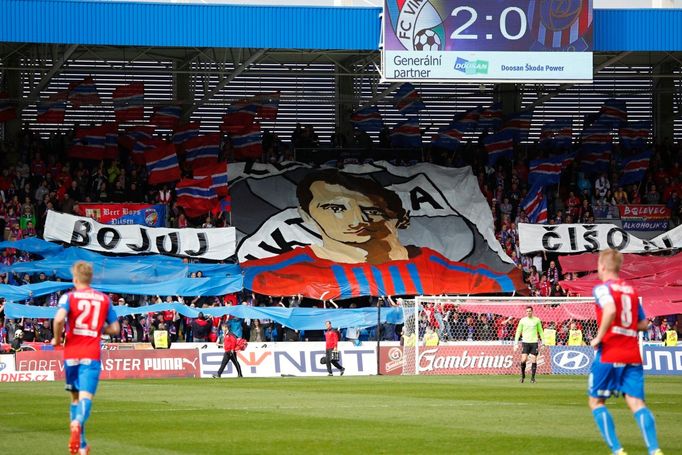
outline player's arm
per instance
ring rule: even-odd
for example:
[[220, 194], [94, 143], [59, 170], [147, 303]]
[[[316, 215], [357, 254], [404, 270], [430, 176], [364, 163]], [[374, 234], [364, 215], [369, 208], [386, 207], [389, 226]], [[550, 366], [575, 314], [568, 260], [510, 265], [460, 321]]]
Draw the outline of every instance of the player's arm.
[[544, 346], [545, 341], [544, 337], [544, 333], [540, 319], [537, 319], [536, 328], [539, 338], [539, 339]]
[[105, 321], [106, 323], [103, 330], [105, 334], [110, 335], [118, 335], [120, 332], [120, 325], [118, 321], [117, 316], [114, 309], [110, 301], [109, 303], [109, 307], [106, 319]]
[[518, 347], [518, 343], [522, 330], [522, 320], [519, 320], [516, 331], [514, 339], [514, 348], [512, 348], [516, 351]]
[[53, 322], [53, 338], [51, 342], [52, 346], [58, 346], [62, 344], [62, 334], [64, 330], [67, 314], [68, 314], [66, 309], [60, 307], [58, 309]]
[[638, 321], [637, 330], [640, 331], [648, 331], [649, 321], [646, 317], [644, 310], [641, 304], [638, 304]]
[[596, 288], [594, 293], [597, 303], [602, 309], [602, 317], [601, 324], [598, 329], [597, 335], [590, 341], [591, 346], [596, 347], [600, 344], [614, 321], [616, 316], [616, 309], [615, 302], [610, 292], [609, 288], [605, 285], [601, 285]]

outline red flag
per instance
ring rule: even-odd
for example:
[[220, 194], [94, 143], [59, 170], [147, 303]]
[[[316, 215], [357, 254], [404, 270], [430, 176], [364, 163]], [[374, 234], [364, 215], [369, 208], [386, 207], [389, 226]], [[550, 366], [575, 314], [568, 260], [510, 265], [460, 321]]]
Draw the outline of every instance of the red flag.
[[252, 124], [255, 116], [254, 113], [247, 111], [238, 111], [234, 112], [230, 112], [223, 117], [223, 122], [221, 126], [221, 130], [230, 134], [235, 134], [244, 130], [244, 128]]
[[183, 148], [186, 152], [186, 162], [192, 169], [214, 164], [218, 161], [218, 157], [220, 153], [221, 134], [217, 133], [213, 133], [194, 137], [186, 141]]
[[138, 120], [142, 120], [144, 117], [144, 85], [143, 81], [117, 87], [112, 94], [112, 99], [114, 106], [116, 121], [120, 123]]
[[209, 177], [211, 177], [212, 181], [211, 188], [215, 191], [218, 196], [227, 196], [228, 192], [228, 184], [227, 163], [223, 162], [212, 164], [212, 165], [195, 168], [193, 174], [195, 179], [199, 179]]
[[177, 183], [175, 190], [178, 206], [182, 207], [188, 217], [194, 218], [208, 213], [213, 210], [216, 205], [216, 193], [211, 189], [212, 181], [211, 177], [207, 177], [202, 179], [184, 179]]
[[174, 145], [169, 143], [165, 143], [152, 149], [144, 151], [144, 155], [146, 163], [149, 184], [153, 185], [175, 181], [179, 180], [181, 176], [177, 156]]
[[69, 149], [68, 154], [70, 158], [99, 160], [110, 159], [114, 159], [118, 157], [118, 136], [116, 124], [108, 123], [100, 126], [93, 127], [77, 128], [75, 136], [74, 142]]
[[232, 139], [235, 159], [250, 160], [261, 158], [263, 152], [262, 149], [262, 134], [260, 128], [260, 124], [256, 122], [243, 128], [240, 132], [232, 135]]
[[86, 77], [81, 81], [69, 83], [69, 100], [74, 107], [78, 108], [84, 105], [97, 105], [101, 103], [95, 84], [93, 77]]
[[150, 123], [155, 125], [160, 128], [167, 129], [174, 129], [179, 123], [182, 111], [181, 107], [176, 105], [171, 105], [167, 106], [161, 106], [156, 108], [154, 113], [150, 119]]
[[65, 101], [44, 101], [37, 104], [37, 117], [36, 119], [37, 123], [63, 123], [65, 115], [66, 105]]
[[150, 140], [154, 138], [155, 128], [148, 126], [136, 126], [127, 129], [121, 136], [119, 140], [120, 145], [128, 150], [132, 150], [138, 140]]

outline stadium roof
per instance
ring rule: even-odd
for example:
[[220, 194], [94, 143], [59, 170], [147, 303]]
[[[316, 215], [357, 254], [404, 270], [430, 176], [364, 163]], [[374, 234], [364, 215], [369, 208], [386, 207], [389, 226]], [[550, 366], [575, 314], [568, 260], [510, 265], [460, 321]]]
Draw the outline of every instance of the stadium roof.
[[[53, 0], [0, 0], [0, 42], [130, 46], [295, 49], [378, 51], [380, 36], [380, 8], [352, 7], [278, 6], [257, 6], [226, 4], [196, 4]], [[595, 9], [595, 51], [682, 51], [682, 9]]]

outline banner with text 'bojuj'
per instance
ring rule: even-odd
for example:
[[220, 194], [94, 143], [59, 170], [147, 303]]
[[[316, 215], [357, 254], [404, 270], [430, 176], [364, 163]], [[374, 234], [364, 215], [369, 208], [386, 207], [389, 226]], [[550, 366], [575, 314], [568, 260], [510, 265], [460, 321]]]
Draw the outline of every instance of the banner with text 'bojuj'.
[[300, 294], [317, 299], [347, 298], [368, 295], [463, 294], [510, 292], [520, 287], [519, 277], [494, 236], [492, 215], [470, 168], [456, 169], [424, 164], [400, 168], [384, 162], [347, 166], [342, 170], [334, 168], [313, 169], [301, 163], [288, 162], [279, 165], [238, 163], [230, 166], [228, 170], [232, 201], [232, 219], [237, 231], [238, 244], [237, 255], [244, 274], [244, 288], [268, 295], [289, 295]]
[[592, 0], [504, 0], [488, 1], [466, 0], [384, 0], [382, 27], [384, 41], [382, 55], [383, 78], [388, 81], [444, 80], [509, 81], [569, 81], [592, 80], [593, 70], [593, 13]]
[[158, 254], [212, 260], [224, 260], [234, 255], [236, 242], [234, 228], [181, 229], [161, 228], [153, 228], [140, 225], [104, 225], [89, 218], [49, 211], [45, 222], [44, 239], [52, 241], [58, 241], [95, 251], [122, 254]]

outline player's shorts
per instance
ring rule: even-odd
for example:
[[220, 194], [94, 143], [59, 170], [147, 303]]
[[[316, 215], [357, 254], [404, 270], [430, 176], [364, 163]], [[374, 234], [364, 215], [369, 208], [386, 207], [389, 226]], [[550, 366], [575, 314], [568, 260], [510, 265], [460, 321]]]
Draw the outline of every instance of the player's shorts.
[[601, 361], [601, 353], [598, 351], [591, 366], [588, 382], [588, 396], [595, 398], [602, 398], [606, 399], [612, 396], [618, 396], [623, 394], [644, 400], [644, 379], [643, 366], [640, 364], [631, 364], [605, 363]]
[[65, 361], [65, 374], [66, 384], [65, 389], [70, 392], [75, 392], [82, 391], [90, 393], [94, 395], [97, 389], [101, 368], [101, 362], [88, 359], [69, 359]]
[[527, 343], [523, 342], [522, 345], [522, 354], [529, 354], [535, 356], [539, 355], [538, 354], [538, 343]]

